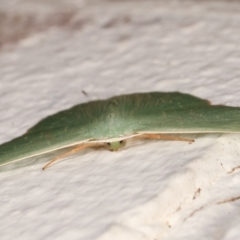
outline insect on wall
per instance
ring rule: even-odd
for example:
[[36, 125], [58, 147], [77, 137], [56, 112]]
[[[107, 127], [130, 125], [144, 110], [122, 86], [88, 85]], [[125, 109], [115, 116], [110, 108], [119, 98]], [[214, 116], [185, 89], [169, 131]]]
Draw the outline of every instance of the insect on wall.
[[[136, 93], [114, 97], [104, 100], [92, 101], [87, 103], [83, 103], [45, 118], [31, 128], [23, 135], [1, 145], [0, 146], [0, 167], [22, 161], [27, 158], [39, 156], [46, 153], [53, 153], [60, 150], [59, 154], [51, 159], [42, 169], [45, 169], [60, 159], [84, 149], [89, 148], [96, 148], [103, 147], [112, 151], [117, 151], [124, 147], [128, 139], [155, 139], [185, 141], [191, 143], [195, 140], [190, 138], [179, 137], [178, 134], [209, 133], [240, 133], [240, 108], [217, 105], [211, 105], [209, 101], [201, 99], [191, 95], [177, 92], [151, 92], [147, 93]], [[32, 160], [32, 165], [36, 162]]]

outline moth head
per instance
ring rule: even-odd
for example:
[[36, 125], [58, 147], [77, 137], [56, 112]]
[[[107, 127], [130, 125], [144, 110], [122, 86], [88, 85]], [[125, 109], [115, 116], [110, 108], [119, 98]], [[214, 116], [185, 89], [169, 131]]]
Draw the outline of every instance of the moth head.
[[109, 142], [105, 143], [105, 148], [111, 151], [118, 151], [118, 150], [126, 145], [126, 140], [122, 140], [114, 142]]

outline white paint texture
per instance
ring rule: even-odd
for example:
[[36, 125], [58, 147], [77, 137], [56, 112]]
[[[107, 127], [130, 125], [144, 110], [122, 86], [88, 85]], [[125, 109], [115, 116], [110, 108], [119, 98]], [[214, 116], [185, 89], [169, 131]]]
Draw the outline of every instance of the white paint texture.
[[[32, 21], [38, 26], [42, 21], [46, 26], [40, 31], [37, 27], [19, 41], [8, 44], [4, 43], [0, 55], [0, 142], [2, 143], [22, 134], [30, 127], [44, 117], [82, 102], [104, 98], [125, 93], [157, 91], [180, 91], [208, 99], [213, 103], [240, 106], [240, 70], [239, 66], [240, 58], [239, 44], [240, 34], [240, 3], [231, 1], [63, 1], [59, 5], [45, 1], [30, 1], [17, 1], [10, 6], [9, 1], [2, 0], [1, 9], [8, 14], [18, 12], [22, 18], [32, 13], [37, 20]], [[45, 171], [41, 171], [42, 164], [1, 173], [0, 235], [2, 240], [16, 239], [29, 240], [35, 239], [128, 240], [182, 240], [207, 239], [235, 240], [239, 238], [240, 186], [240, 170], [230, 171], [240, 165], [240, 136], [236, 134], [230, 135], [209, 135], [195, 135], [196, 142], [190, 145], [184, 142], [150, 141], [140, 141], [132, 143], [119, 153], [114, 153], [102, 150], [87, 150], [55, 165]], [[68, 8], [70, 12], [74, 9], [72, 19], [64, 26], [58, 23], [48, 24], [49, 18]], [[80, 18], [83, 23], [73, 27], [73, 22]], [[24, 25], [14, 24], [15, 28], [22, 28], [27, 31]], [[12, 29], [7, 22], [6, 28], [10, 33]], [[87, 97], [81, 92], [87, 91]]]

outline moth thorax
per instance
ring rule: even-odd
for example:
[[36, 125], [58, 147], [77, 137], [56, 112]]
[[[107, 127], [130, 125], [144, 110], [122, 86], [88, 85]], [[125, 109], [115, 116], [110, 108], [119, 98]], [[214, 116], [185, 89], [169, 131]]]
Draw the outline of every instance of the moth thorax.
[[105, 145], [106, 149], [110, 150], [111, 151], [118, 151], [118, 150], [126, 145], [126, 140], [120, 140], [122, 141], [110, 142], [106, 143]]

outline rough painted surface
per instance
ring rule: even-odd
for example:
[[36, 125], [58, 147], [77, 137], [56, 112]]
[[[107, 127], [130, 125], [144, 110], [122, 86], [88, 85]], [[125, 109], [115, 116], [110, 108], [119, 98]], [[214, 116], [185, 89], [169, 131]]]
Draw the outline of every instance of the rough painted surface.
[[[34, 32], [31, 27], [28, 34], [23, 34], [16, 39], [8, 44], [1, 42], [0, 63], [0, 142], [2, 143], [22, 134], [31, 126], [46, 116], [85, 101], [104, 98], [125, 93], [149, 91], [181, 91], [208, 99], [214, 104], [222, 104], [240, 106], [240, 74], [239, 63], [240, 59], [239, 44], [240, 4], [228, 1], [224, 2], [204, 1], [200, 2], [156, 1], [141, 2], [101, 1], [61, 1], [57, 9], [54, 4], [48, 5], [47, 1], [30, 5], [28, 1], [23, 1], [20, 7], [11, 8], [11, 15], [17, 11], [22, 16], [34, 15], [37, 19], [34, 24], [44, 23], [47, 27]], [[144, 141], [129, 143], [125, 150], [115, 153], [104, 151], [86, 150], [50, 168], [46, 171], [41, 171], [41, 165], [0, 173], [1, 188], [0, 225], [1, 239], [27, 239], [51, 239], [98, 239], [102, 240], [161, 239], [214, 239], [235, 240], [239, 237], [240, 185], [239, 169], [231, 170], [240, 165], [240, 135], [195, 135], [196, 142], [190, 145], [184, 142]], [[64, 10], [73, 13], [64, 27], [57, 19], [48, 25], [49, 17]], [[10, 8], [7, 1], [2, 0], [1, 10], [9, 16]], [[81, 26], [73, 24], [77, 19], [84, 19]], [[12, 19], [7, 30], [11, 32]], [[17, 27], [27, 29], [24, 24]]]

